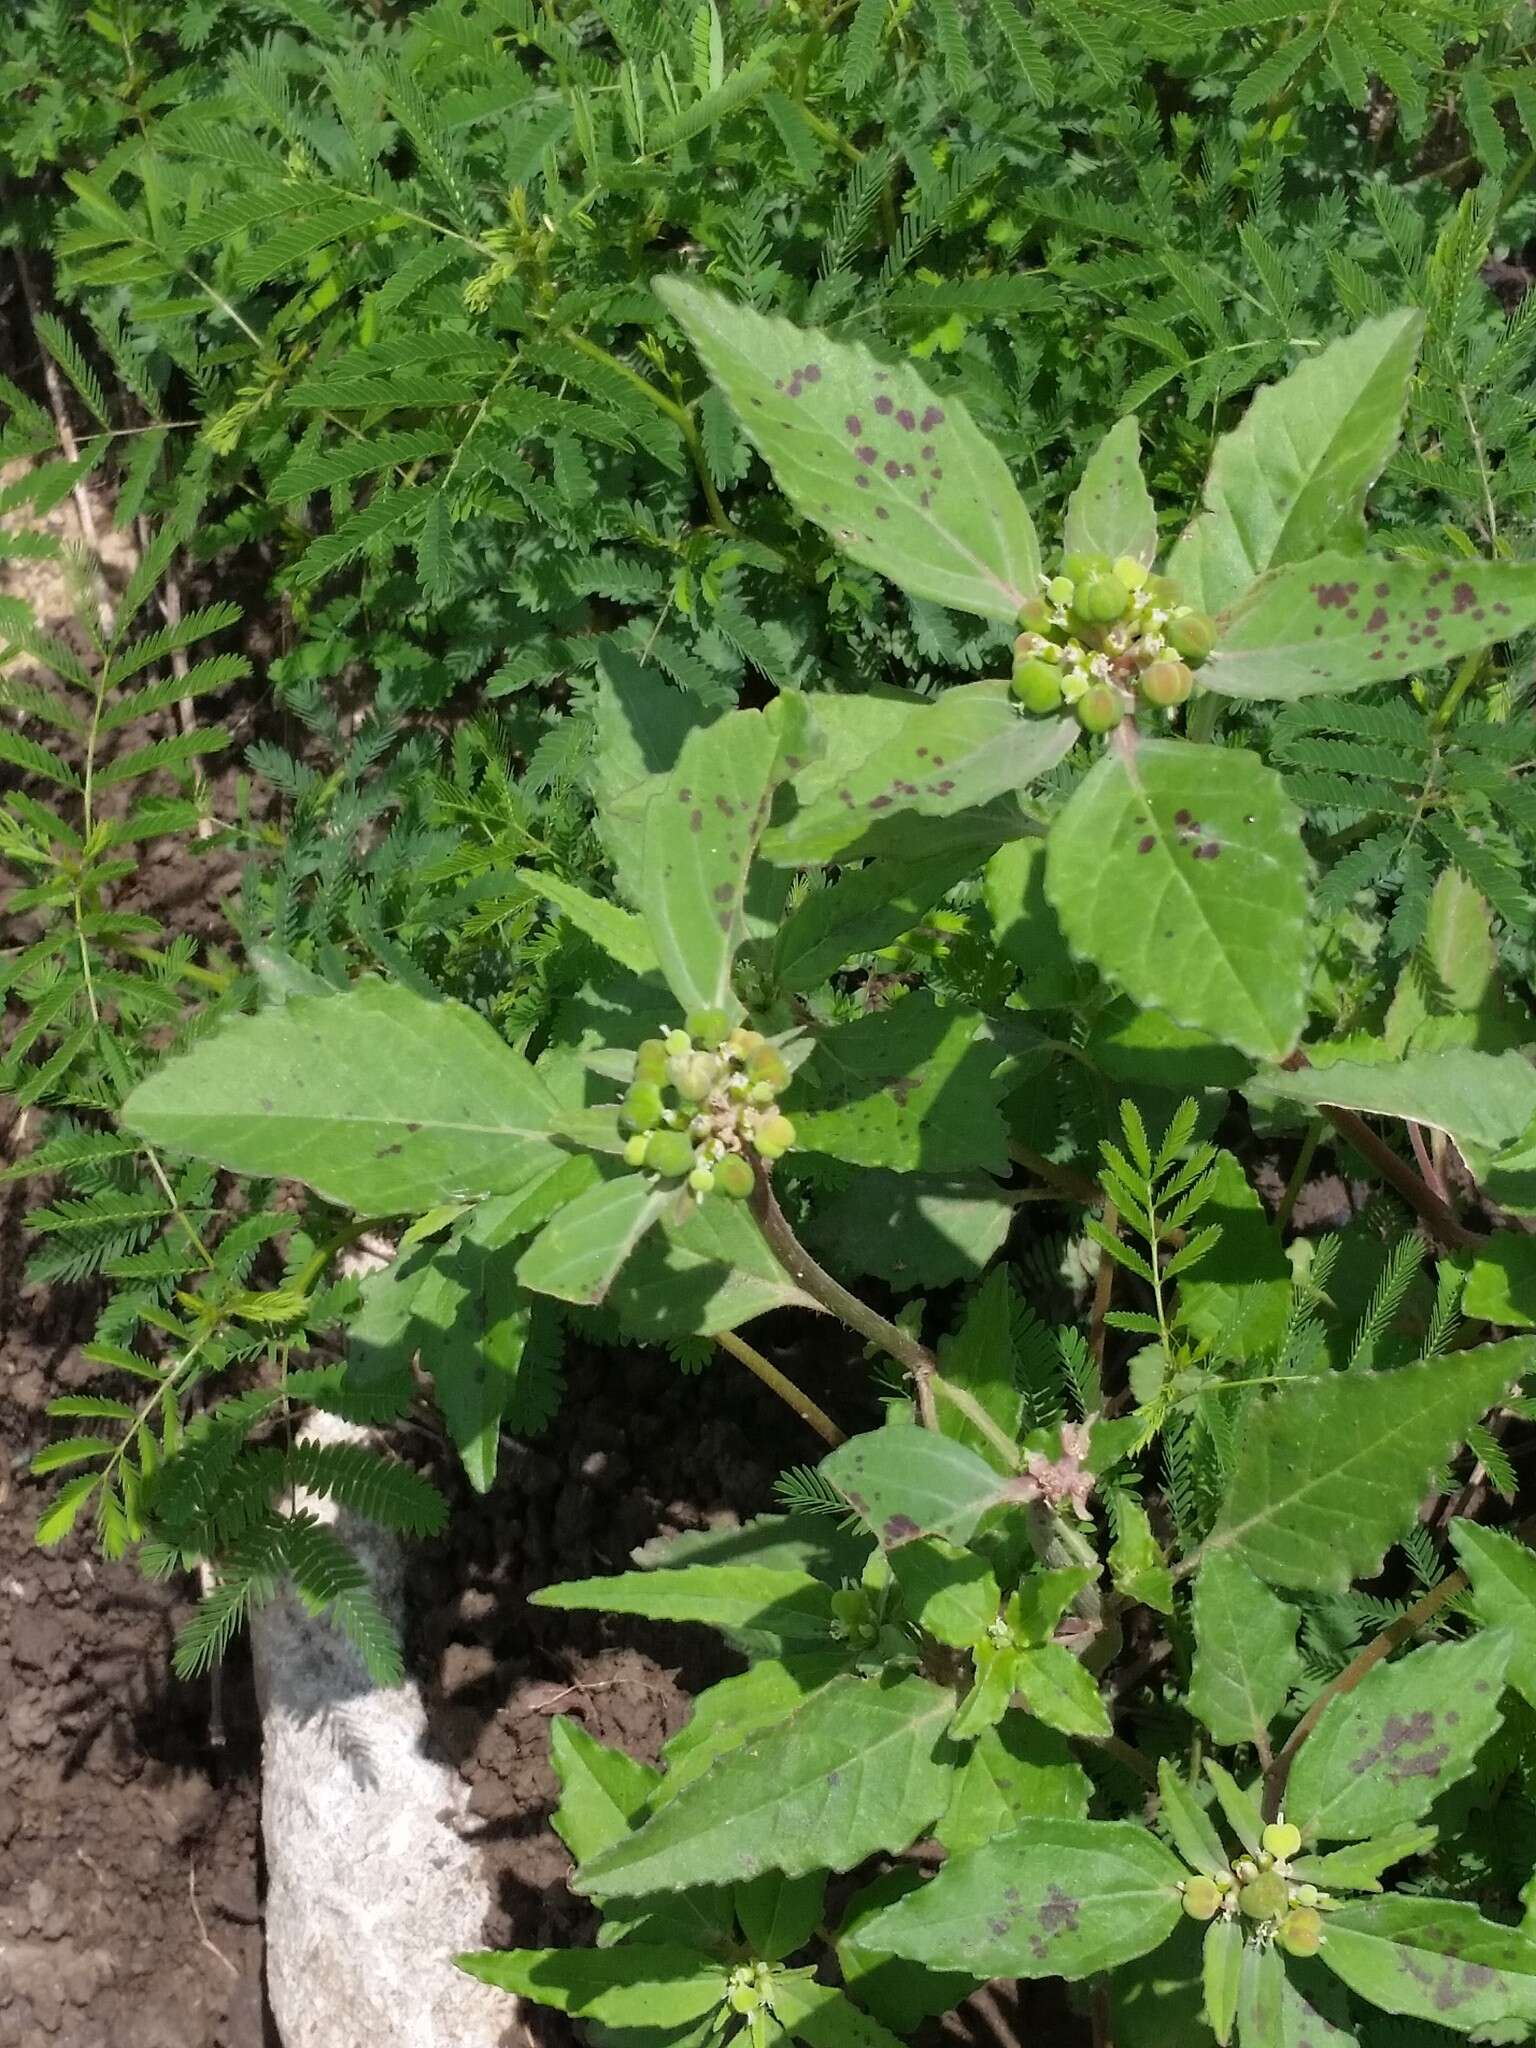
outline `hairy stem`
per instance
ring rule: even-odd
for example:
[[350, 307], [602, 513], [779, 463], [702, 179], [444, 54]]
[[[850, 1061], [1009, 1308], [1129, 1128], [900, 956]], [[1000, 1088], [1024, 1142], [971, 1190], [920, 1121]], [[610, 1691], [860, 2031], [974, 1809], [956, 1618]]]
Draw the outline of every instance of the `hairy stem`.
[[966, 1390], [957, 1386], [935, 1368], [929, 1375], [928, 1384], [934, 1393], [966, 1418], [1007, 1461], [1011, 1469], [1017, 1469], [1019, 1464], [1018, 1447], [1004, 1429], [994, 1421], [981, 1404]]
[[1337, 1133], [1352, 1145], [1410, 1205], [1440, 1242], [1451, 1249], [1474, 1249], [1487, 1242], [1479, 1233], [1468, 1230], [1412, 1167], [1400, 1157], [1354, 1111], [1323, 1104], [1322, 1113]]
[[1063, 1195], [1091, 1207], [1098, 1207], [1103, 1200], [1103, 1192], [1095, 1181], [1069, 1168], [1056, 1165], [1033, 1148], [1016, 1141], [1009, 1145], [1010, 1156], [1032, 1174]]
[[847, 1440], [847, 1435], [809, 1396], [752, 1346], [733, 1331], [715, 1333], [713, 1340], [717, 1346], [739, 1361], [798, 1415], [831, 1447], [835, 1448]]
[[896, 1360], [913, 1379], [921, 1402], [926, 1388], [931, 1403], [930, 1383], [936, 1371], [936, 1360], [928, 1348], [849, 1292], [817, 1263], [793, 1232], [774, 1195], [767, 1169], [758, 1161], [752, 1207], [764, 1239], [786, 1273], [804, 1291], [845, 1324]]

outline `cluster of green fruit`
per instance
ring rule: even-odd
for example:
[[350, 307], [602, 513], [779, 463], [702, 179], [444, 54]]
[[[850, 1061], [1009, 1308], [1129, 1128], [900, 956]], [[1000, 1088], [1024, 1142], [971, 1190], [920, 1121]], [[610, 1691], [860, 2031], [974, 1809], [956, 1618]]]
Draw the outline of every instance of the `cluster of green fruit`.
[[795, 1141], [794, 1125], [777, 1107], [777, 1097], [792, 1077], [781, 1051], [758, 1031], [732, 1025], [723, 1011], [705, 1010], [689, 1014], [682, 1028], [643, 1042], [637, 1050], [633, 1081], [621, 1105], [620, 1119], [627, 1132], [625, 1162], [671, 1180], [682, 1180], [700, 1199], [714, 1190], [740, 1200], [751, 1193], [755, 1182], [751, 1154], [770, 1162], [782, 1156]]
[[1237, 1914], [1255, 1923], [1260, 1939], [1273, 1939], [1295, 1957], [1315, 1956], [1324, 1941], [1322, 1914], [1335, 1906], [1336, 1901], [1311, 1883], [1293, 1883], [1288, 1861], [1302, 1850], [1301, 1831], [1283, 1819], [1264, 1827], [1259, 1851], [1239, 1858], [1229, 1871], [1192, 1877], [1181, 1886], [1183, 1910], [1192, 1919], [1203, 1922]]
[[1194, 671], [1212, 651], [1216, 631], [1209, 617], [1182, 602], [1176, 586], [1130, 557], [1074, 554], [1066, 556], [1061, 572], [1021, 609], [1012, 680], [1013, 694], [1027, 710], [1045, 716], [1068, 704], [1085, 730], [1100, 734], [1116, 726], [1140, 701], [1165, 712], [1187, 701], [1195, 685]]

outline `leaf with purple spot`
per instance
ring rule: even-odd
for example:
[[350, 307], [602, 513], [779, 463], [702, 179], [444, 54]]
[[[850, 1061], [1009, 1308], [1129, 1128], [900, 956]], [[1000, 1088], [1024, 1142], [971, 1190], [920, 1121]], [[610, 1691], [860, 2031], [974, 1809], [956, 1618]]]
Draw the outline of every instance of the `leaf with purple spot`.
[[798, 512], [827, 530], [845, 551], [918, 597], [965, 612], [1011, 622], [1040, 582], [1039, 549], [1029, 512], [1003, 461], [958, 400], [934, 392], [911, 364], [884, 365], [865, 348], [750, 311], [680, 278], [663, 278], [655, 286]]
[[768, 712], [736, 711], [688, 735], [673, 769], [652, 796], [644, 816], [641, 867], [647, 884], [643, 916], [667, 983], [682, 1010], [721, 1007], [738, 1017], [741, 1009], [731, 987], [731, 969], [737, 949], [747, 935], [745, 900], [749, 872], [767, 822], [775, 786], [790, 770], [777, 703]]
[[1321, 693], [1335, 693], [1438, 668], [1480, 649], [1514, 637], [1536, 624], [1536, 563], [1453, 561], [1422, 563], [1329, 553], [1275, 570], [1260, 580], [1218, 623], [1217, 647], [1199, 674], [1202, 685], [1239, 698], [1291, 700]]
[[[896, 817], [947, 818], [1006, 797], [1041, 777], [1069, 751], [1081, 732], [1074, 720], [1022, 718], [1002, 681], [985, 681], [951, 688], [931, 702], [913, 702], [905, 717], [895, 718], [889, 701], [851, 700], [838, 714], [850, 724], [851, 748], [830, 742], [823, 758], [794, 784], [802, 805], [797, 814], [764, 835], [763, 857], [786, 866], [841, 858]], [[921, 840], [907, 836], [902, 845], [907, 858], [927, 850]]]
[[938, 1433], [892, 1425], [852, 1438], [824, 1460], [820, 1470], [889, 1551], [928, 1536], [959, 1544], [967, 1543], [984, 1513], [1005, 1499], [1009, 1482], [969, 1448]]
[[1536, 1936], [1529, 1929], [1489, 1923], [1472, 1905], [1435, 1898], [1391, 1895], [1349, 1906], [1329, 1916], [1321, 1960], [1349, 1989], [1379, 2008], [1466, 2034], [1513, 2022], [1536, 2023]]
[[1047, 839], [1046, 890], [1069, 946], [1122, 986], [1135, 1001], [1257, 1057], [1281, 1058], [1292, 1049], [1304, 1023], [1312, 941], [1309, 931], [1308, 863], [1297, 814], [1278, 776], [1251, 752], [1174, 740], [1141, 741], [1133, 753], [1106, 752], [1059, 813]]
[[1200, 511], [1172, 552], [1167, 568], [1189, 601], [1212, 615], [1232, 605], [1265, 571], [1337, 548], [1359, 554], [1365, 543], [1363, 508], [1367, 491], [1388, 460], [1400, 432], [1423, 322], [1418, 311], [1399, 310], [1370, 321], [1301, 362], [1288, 376], [1258, 392], [1238, 426], [1216, 443]]
[[1364, 1839], [1420, 1818], [1443, 1792], [1470, 1773], [1482, 1746], [1501, 1724], [1500, 1703], [1514, 1640], [1509, 1631], [1485, 1632], [1462, 1642], [1428, 1645], [1395, 1662], [1378, 1664], [1352, 1692], [1332, 1699], [1298, 1755], [1287, 1785], [1287, 1817], [1301, 1829], [1306, 1842]]
[[795, 1877], [817, 1869], [848, 1870], [874, 1853], [903, 1851], [943, 1813], [953, 1768], [944, 1736], [955, 1706], [952, 1691], [920, 1677], [885, 1673], [877, 1680], [842, 1674], [809, 1694], [787, 1714], [712, 1758], [669, 1799], [660, 1800], [641, 1826], [581, 1868], [572, 1889], [599, 1899], [630, 1898], [747, 1878], [771, 1868]]
[[977, 1978], [1058, 1976], [1074, 1980], [1122, 1964], [1161, 1945], [1180, 1923], [1182, 1865], [1147, 1828], [1135, 1823], [1031, 1819], [1024, 1825], [948, 1862], [933, 1881], [887, 1908], [864, 1931], [869, 1944], [937, 1969], [970, 1970]]

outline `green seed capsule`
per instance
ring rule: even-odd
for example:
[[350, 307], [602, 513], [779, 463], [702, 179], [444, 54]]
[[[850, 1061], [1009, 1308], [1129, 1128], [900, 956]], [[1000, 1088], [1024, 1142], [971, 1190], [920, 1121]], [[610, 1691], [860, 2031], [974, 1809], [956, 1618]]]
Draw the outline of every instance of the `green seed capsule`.
[[743, 1058], [755, 1048], [765, 1043], [764, 1034], [745, 1027], [738, 1027], [730, 1033], [725, 1047]]
[[1134, 592], [1142, 588], [1148, 577], [1148, 572], [1145, 566], [1135, 558], [1127, 555], [1117, 559], [1113, 566], [1113, 573], [1129, 591]]
[[1069, 577], [1062, 575], [1051, 579], [1046, 585], [1046, 594], [1056, 606], [1071, 606], [1075, 592], [1075, 585]]
[[636, 1053], [634, 1077], [636, 1081], [660, 1086], [666, 1081], [666, 1070], [667, 1054], [665, 1046], [659, 1038], [641, 1042]]
[[1119, 724], [1125, 715], [1125, 703], [1120, 693], [1109, 684], [1096, 684], [1089, 687], [1076, 702], [1073, 708], [1083, 730], [1093, 733], [1105, 733]]
[[1123, 616], [1129, 605], [1129, 594], [1123, 582], [1114, 573], [1103, 573], [1091, 577], [1076, 586], [1073, 608], [1078, 617], [1091, 625], [1111, 625]]
[[1111, 573], [1111, 560], [1106, 554], [1089, 552], [1074, 552], [1064, 557], [1062, 564], [1062, 573], [1076, 584]]
[[676, 1057], [689, 1053], [692, 1049], [692, 1040], [686, 1031], [679, 1029], [673, 1029], [666, 1033], [663, 1042], [664, 1049], [669, 1056]]
[[1308, 1883], [1293, 1887], [1291, 1894], [1292, 1901], [1296, 1906], [1316, 1907], [1323, 1895], [1315, 1885]]
[[689, 1135], [680, 1131], [655, 1131], [648, 1139], [644, 1163], [652, 1170], [667, 1179], [681, 1178], [692, 1170], [694, 1162], [694, 1147]]
[[643, 1167], [646, 1162], [649, 1139], [648, 1134], [640, 1132], [629, 1137], [625, 1142], [624, 1156], [626, 1164], [633, 1168]]
[[1289, 1905], [1288, 1890], [1283, 1880], [1269, 1871], [1242, 1886], [1238, 1901], [1241, 1912], [1247, 1917], [1258, 1920], [1277, 1920], [1287, 1913]]
[[1220, 1907], [1221, 1896], [1213, 1880], [1207, 1876], [1195, 1876], [1186, 1881], [1182, 1888], [1182, 1905], [1184, 1914], [1197, 1921], [1207, 1922], [1214, 1918]]
[[727, 1035], [731, 1027], [730, 1020], [724, 1011], [717, 1008], [707, 1008], [690, 1012], [685, 1021], [685, 1028], [692, 1040], [713, 1051]]
[[623, 1102], [621, 1112], [622, 1120], [637, 1132], [653, 1131], [662, 1121], [664, 1105], [659, 1087], [652, 1082], [638, 1082], [628, 1090]]
[[756, 1148], [765, 1159], [777, 1159], [790, 1149], [795, 1139], [795, 1129], [790, 1119], [781, 1113], [776, 1113], [764, 1119], [757, 1127], [754, 1137]]
[[1184, 703], [1190, 695], [1194, 684], [1193, 672], [1181, 661], [1161, 659], [1151, 663], [1139, 676], [1139, 690], [1148, 703], [1161, 708], [1171, 708]]
[[1263, 1848], [1279, 1861], [1285, 1861], [1299, 1853], [1303, 1845], [1301, 1832], [1293, 1823], [1281, 1821], [1265, 1825], [1261, 1839]]
[[1049, 635], [1052, 622], [1051, 606], [1044, 597], [1036, 596], [1025, 601], [1018, 612], [1018, 624], [1024, 631], [1040, 635]]
[[754, 1184], [754, 1176], [749, 1162], [739, 1154], [728, 1154], [716, 1164], [714, 1171], [716, 1186], [721, 1193], [734, 1199], [743, 1199], [751, 1194]]
[[1289, 1954], [1300, 1959], [1317, 1955], [1323, 1939], [1323, 1923], [1320, 1915], [1311, 1907], [1301, 1906], [1292, 1909], [1281, 1921], [1276, 1931], [1276, 1939]]
[[1216, 630], [1211, 619], [1202, 613], [1191, 611], [1176, 615], [1169, 621], [1165, 630], [1169, 644], [1186, 660], [1198, 666], [1209, 656], [1215, 646]]
[[1032, 658], [1016, 665], [1011, 682], [1011, 692], [1026, 710], [1043, 715], [1055, 710], [1062, 702], [1062, 685], [1059, 672], [1055, 666], [1037, 658]]
[[711, 1167], [701, 1164], [693, 1168], [686, 1177], [689, 1190], [701, 1196], [706, 1195], [713, 1191], [716, 1181], [715, 1173]]
[[776, 1090], [786, 1087], [791, 1079], [790, 1070], [777, 1047], [766, 1044], [754, 1049], [747, 1058], [745, 1070], [749, 1080], [755, 1083], [767, 1083]]
[[713, 1089], [720, 1072], [720, 1064], [712, 1053], [691, 1053], [670, 1059], [668, 1063], [668, 1076], [683, 1102], [697, 1103], [706, 1099]]

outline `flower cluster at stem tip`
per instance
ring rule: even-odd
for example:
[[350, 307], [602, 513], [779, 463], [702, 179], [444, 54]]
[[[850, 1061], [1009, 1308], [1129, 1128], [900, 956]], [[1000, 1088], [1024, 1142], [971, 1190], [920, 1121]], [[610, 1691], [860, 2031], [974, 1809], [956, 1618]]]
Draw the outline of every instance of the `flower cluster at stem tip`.
[[1128, 556], [1113, 562], [1106, 555], [1068, 554], [1061, 569], [1019, 612], [1021, 631], [1014, 644], [1013, 694], [1027, 711], [1045, 716], [1069, 705], [1086, 732], [1103, 733], [1115, 727], [1140, 701], [1168, 714], [1187, 701], [1195, 685], [1194, 671], [1211, 653], [1216, 633], [1210, 618], [1181, 601], [1176, 585]]
[[1335, 1908], [1337, 1901], [1311, 1883], [1295, 1881], [1289, 1862], [1302, 1849], [1301, 1831], [1282, 1818], [1264, 1827], [1258, 1851], [1238, 1858], [1228, 1871], [1191, 1877], [1180, 1886], [1184, 1913], [1195, 1921], [1208, 1922], [1220, 1915], [1228, 1919], [1239, 1915], [1253, 1924], [1254, 1937], [1260, 1942], [1274, 1941], [1295, 1957], [1313, 1957], [1325, 1941], [1322, 1914]]
[[627, 1133], [624, 1156], [628, 1165], [683, 1183], [700, 1199], [714, 1190], [738, 1199], [750, 1195], [755, 1181], [751, 1153], [770, 1162], [782, 1156], [795, 1141], [794, 1126], [778, 1107], [778, 1094], [791, 1080], [791, 1071], [779, 1048], [755, 1030], [732, 1026], [723, 1010], [691, 1012], [682, 1028], [640, 1043], [636, 1055], [634, 1078], [620, 1108], [620, 1119]]

